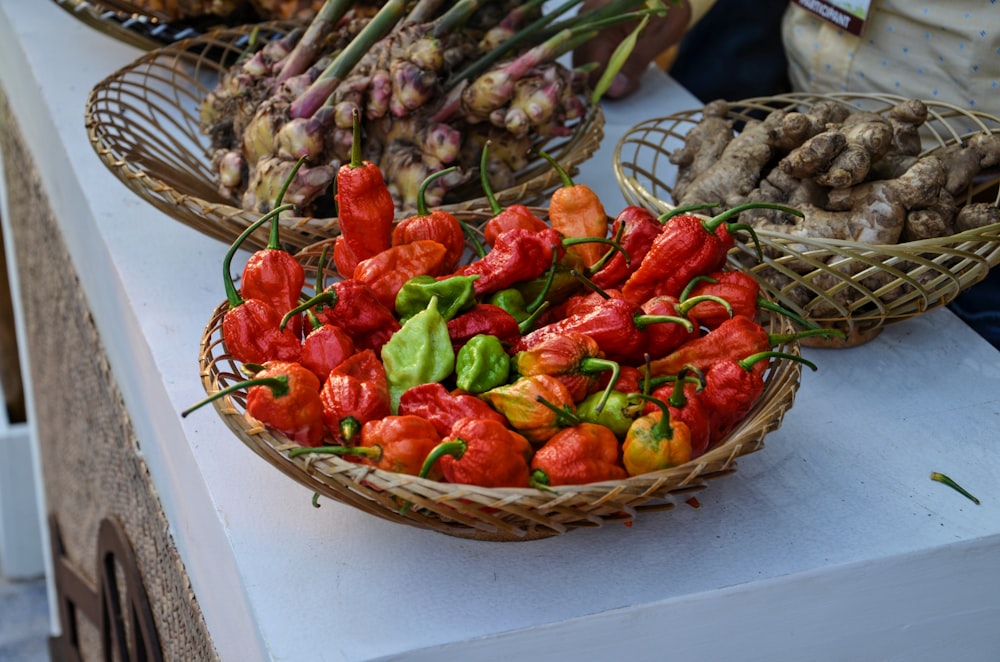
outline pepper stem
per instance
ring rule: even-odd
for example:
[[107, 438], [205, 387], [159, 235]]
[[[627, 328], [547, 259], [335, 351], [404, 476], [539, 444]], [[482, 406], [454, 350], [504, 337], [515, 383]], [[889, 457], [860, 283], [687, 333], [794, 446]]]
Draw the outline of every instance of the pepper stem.
[[679, 324], [685, 328], [689, 333], [694, 331], [694, 326], [692, 322], [684, 317], [664, 315], [638, 314], [633, 317], [635, 326], [640, 330], [651, 324], [658, 323], [674, 323]]
[[282, 318], [279, 327], [282, 331], [291, 319], [297, 315], [319, 305], [335, 305], [337, 301], [337, 295], [335, 291], [331, 290], [326, 290], [315, 295], [297, 306], [288, 312]]
[[462, 457], [468, 448], [467, 442], [457, 436], [455, 439], [441, 442], [430, 451], [425, 459], [418, 476], [422, 478], [426, 478], [430, 471], [439, 459], [446, 455], [450, 455], [458, 459]]
[[443, 176], [451, 173], [457, 170], [457, 166], [453, 166], [433, 173], [424, 179], [419, 188], [417, 198], [417, 216], [428, 216], [430, 213], [426, 201], [426, 191], [430, 184], [437, 179]]
[[818, 370], [817, 366], [809, 360], [797, 355], [775, 351], [764, 351], [749, 356], [737, 362], [740, 366], [749, 371], [753, 365], [760, 360], [772, 358], [781, 358], [795, 361], [800, 363], [809, 367], [814, 371]]
[[595, 413], [600, 413], [606, 404], [617, 382], [620, 375], [620, 364], [611, 360], [592, 357], [588, 357], [580, 361], [579, 366], [579, 370], [586, 373], [599, 372], [610, 370], [611, 376], [601, 398], [595, 407]]
[[635, 393], [633, 396], [648, 402], [652, 402], [658, 406], [662, 413], [661, 417], [652, 427], [652, 431], [658, 438], [672, 440], [673, 436], [673, 429], [670, 423], [670, 415], [668, 405], [661, 400], [645, 394]]
[[768, 334], [769, 342], [771, 346], [775, 346], [805, 337], [818, 336], [825, 336], [823, 337], [835, 336], [842, 339], [846, 337], [845, 333], [837, 329], [812, 328], [801, 331], [792, 333], [780, 334]]
[[553, 157], [543, 150], [539, 150], [538, 154], [547, 161], [556, 171], [563, 183], [564, 188], [570, 188], [575, 185], [572, 179], [566, 171]]
[[535, 401], [550, 409], [556, 414], [557, 422], [562, 426], [569, 427], [583, 422], [583, 419], [581, 418], [566, 405], [559, 407], [542, 396], [535, 396]]
[[244, 389], [254, 386], [266, 386], [271, 388], [272, 393], [275, 398], [282, 397], [289, 393], [288, 377], [285, 375], [277, 375], [272, 377], [265, 377], [246, 380], [233, 384], [225, 388], [210, 395], [181, 412], [181, 416], [185, 417], [202, 406], [223, 397]]
[[[277, 208], [281, 206], [285, 195], [296, 174], [306, 160], [306, 156], [301, 156], [297, 161], [279, 190], [273, 206]], [[275, 214], [272, 218], [269, 239], [267, 246], [268, 249], [280, 249], [280, 232], [279, 215]]]

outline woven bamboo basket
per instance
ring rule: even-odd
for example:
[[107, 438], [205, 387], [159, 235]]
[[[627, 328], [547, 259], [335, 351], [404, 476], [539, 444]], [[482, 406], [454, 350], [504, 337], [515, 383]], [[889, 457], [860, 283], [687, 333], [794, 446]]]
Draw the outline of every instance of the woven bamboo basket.
[[[776, 300], [817, 325], [842, 331], [845, 339], [806, 338], [802, 345], [829, 347], [848, 347], [862, 344], [877, 336], [883, 328], [949, 304], [959, 293], [983, 279], [1000, 261], [1000, 224], [995, 224], [945, 237], [888, 245], [877, 245], [831, 239], [795, 237], [773, 232], [758, 232], [765, 258], [759, 259], [753, 244], [739, 243], [729, 257], [732, 266], [752, 273], [764, 289]], [[625, 200], [660, 212], [673, 209], [672, 187], [677, 169], [668, 159], [701, 118], [701, 108], [661, 118], [650, 119], [633, 126], [618, 142], [614, 155], [614, 172]], [[1000, 119], [937, 102], [925, 101], [930, 115], [921, 130], [923, 154], [967, 139], [977, 132], [1000, 133]], [[855, 108], [884, 113], [904, 98], [890, 95], [854, 94], [826, 95], [789, 94], [731, 102], [729, 116], [737, 125], [776, 109], [803, 110], [822, 99], [832, 99]], [[966, 194], [965, 203], [974, 200], [1000, 204], [1000, 173], [993, 172], [978, 180]]]
[[[764, 393], [739, 426], [706, 453], [681, 466], [622, 480], [554, 488], [550, 491], [525, 488], [489, 488], [440, 482], [385, 471], [330, 455], [306, 454], [290, 458], [289, 451], [299, 447], [281, 434], [270, 431], [246, 414], [245, 392], [240, 391], [212, 402], [216, 410], [228, 427], [246, 446], [278, 470], [315, 493], [384, 519], [461, 538], [491, 541], [527, 541], [555, 536], [580, 528], [601, 526], [608, 522], [629, 523], [641, 513], [672, 509], [708, 486], [708, 481], [735, 473], [737, 458], [763, 449], [766, 434], [779, 428], [786, 412], [791, 408], [801, 380], [801, 364], [788, 360], [776, 360], [767, 367]], [[199, 362], [205, 392], [210, 395], [247, 378], [227, 351], [220, 327], [228, 305], [224, 302], [214, 310], [201, 339]], [[315, 293], [307, 284], [316, 282], [323, 247], [331, 248], [332, 240], [324, 240], [297, 253], [307, 273], [305, 298]], [[765, 325], [771, 333], [789, 333], [792, 327], [782, 316], [774, 316]], [[488, 217], [486, 213], [456, 212], [456, 216], [472, 225]], [[797, 343], [785, 343], [774, 349], [799, 355]], [[334, 270], [325, 270], [320, 280], [328, 284], [339, 278]]]
[[[199, 108], [229, 65], [242, 54], [254, 29], [262, 40], [285, 35], [290, 25], [272, 22], [215, 31], [150, 51], [98, 83], [89, 94], [85, 119], [89, 140], [102, 162], [132, 191], [174, 219], [229, 244], [260, 216], [256, 212], [240, 208], [237, 202], [218, 193], [211, 161], [209, 138], [199, 130]], [[517, 175], [515, 184], [495, 192], [500, 204], [542, 204], [546, 195], [562, 183], [552, 166], [536, 154], [542, 148], [572, 174], [597, 150], [604, 135], [604, 115], [598, 103], [583, 117], [571, 123], [568, 136], [535, 139], [532, 161]], [[288, 217], [281, 219], [281, 241], [289, 249], [298, 249], [338, 234], [337, 218]], [[487, 207], [487, 200], [479, 194], [460, 200], [447, 200], [439, 207], [452, 211]], [[267, 234], [260, 231], [247, 239], [248, 248], [266, 245]]]

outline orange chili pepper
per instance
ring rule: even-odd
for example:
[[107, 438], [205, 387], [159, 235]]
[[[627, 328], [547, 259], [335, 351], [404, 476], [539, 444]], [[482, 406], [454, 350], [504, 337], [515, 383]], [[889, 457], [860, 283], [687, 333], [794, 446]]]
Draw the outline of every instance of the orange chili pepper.
[[455, 423], [450, 434], [429, 454], [419, 475], [427, 476], [438, 461], [445, 479], [449, 482], [487, 487], [528, 487], [530, 478], [529, 463], [533, 450], [526, 438], [497, 421], [465, 418]]
[[413, 277], [424, 275], [438, 276], [445, 272], [444, 267], [448, 249], [436, 240], [423, 239], [391, 247], [370, 258], [361, 261], [354, 270], [353, 279], [368, 285], [376, 295], [380, 303], [391, 311], [395, 309], [396, 296], [405, 283]]
[[[547, 153], [540, 151], [540, 155], [551, 163], [562, 179], [563, 185], [551, 194], [549, 208], [549, 219], [551, 226], [569, 238], [607, 238], [609, 223], [605, 209], [596, 193], [588, 186], [574, 183], [566, 171]], [[576, 253], [581, 259], [585, 267], [589, 267], [600, 260], [606, 250], [598, 243], [584, 243], [567, 248], [568, 252]]]
[[614, 433], [606, 426], [588, 422], [582, 422], [558, 432], [536, 451], [531, 464], [531, 482], [533, 486], [542, 487], [565, 485], [577, 485], [609, 480], [626, 479], [627, 474], [620, 461], [620, 445]]

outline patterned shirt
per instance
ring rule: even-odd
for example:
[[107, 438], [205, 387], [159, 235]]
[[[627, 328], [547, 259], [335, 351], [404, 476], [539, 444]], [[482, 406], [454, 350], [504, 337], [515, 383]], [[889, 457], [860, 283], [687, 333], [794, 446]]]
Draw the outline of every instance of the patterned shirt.
[[824, 94], [842, 92], [879, 93], [936, 101], [1000, 116], [1000, 0], [873, 0], [860, 38], [842, 30], [795, 5], [790, 5], [785, 15], [782, 28], [792, 87], [796, 91]]

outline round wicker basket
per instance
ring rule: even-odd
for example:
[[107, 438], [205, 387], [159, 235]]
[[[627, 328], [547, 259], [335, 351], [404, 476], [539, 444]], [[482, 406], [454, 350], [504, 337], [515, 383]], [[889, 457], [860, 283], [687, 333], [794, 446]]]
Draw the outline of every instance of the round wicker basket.
[[[237, 202], [218, 193], [211, 161], [210, 140], [199, 128], [199, 107], [227, 69], [242, 53], [255, 30], [258, 39], [270, 39], [287, 33], [288, 24], [273, 22], [219, 30], [153, 50], [99, 82], [89, 94], [85, 117], [88, 136], [101, 161], [131, 190], [173, 218], [223, 242], [231, 242], [260, 216], [256, 211], [241, 209]], [[595, 152], [603, 138], [604, 116], [598, 103], [582, 118], [573, 122], [569, 135], [536, 139], [530, 163], [518, 174], [514, 185], [495, 192], [500, 204], [541, 204], [546, 194], [561, 185], [559, 176], [547, 161], [536, 155], [542, 148], [571, 173]], [[295, 250], [337, 234], [337, 218], [283, 217], [281, 231], [282, 243]], [[487, 207], [485, 196], [447, 202], [439, 207], [453, 211]], [[265, 245], [268, 237], [263, 231], [247, 239], [249, 248]]]
[[[888, 245], [877, 245], [832, 239], [797, 237], [762, 230], [758, 234], [765, 258], [759, 259], [753, 244], [738, 243], [730, 257], [731, 266], [750, 272], [773, 298], [819, 326], [839, 329], [845, 336], [844, 340], [804, 339], [802, 345], [829, 347], [849, 347], [872, 340], [883, 328], [948, 304], [963, 290], [983, 279], [991, 268], [1000, 263], [1000, 223], [945, 237]], [[688, 132], [701, 120], [701, 108], [661, 118], [654, 118], [635, 125], [620, 139], [614, 154], [614, 172], [626, 200], [660, 212], [673, 209], [672, 187], [677, 170], [669, 160], [671, 152], [681, 147]], [[959, 142], [978, 132], [1000, 133], [1000, 119], [937, 102], [925, 101], [930, 115], [921, 129], [924, 153]], [[855, 108], [884, 113], [904, 98], [890, 95], [847, 94], [823, 96], [790, 94], [731, 102], [729, 116], [737, 125], [775, 109], [802, 110], [821, 100], [830, 98]], [[977, 181], [964, 200], [1000, 202], [1000, 174], [995, 172]]]
[[[777, 360], [768, 365], [763, 394], [739, 426], [706, 453], [679, 467], [617, 481], [554, 488], [550, 491], [516, 488], [490, 488], [441, 482], [385, 471], [329, 455], [305, 454], [290, 458], [289, 451], [298, 446], [247, 416], [243, 391], [213, 401], [214, 408], [235, 435], [264, 460], [311, 491], [391, 521], [463, 538], [496, 541], [525, 541], [559, 535], [578, 528], [600, 526], [608, 522], [631, 522], [639, 513], [671, 509], [708, 485], [708, 481], [735, 472], [738, 457], [763, 449], [765, 435], [779, 428], [785, 414], [791, 407], [801, 379], [801, 365], [795, 361]], [[202, 383], [209, 396], [246, 378], [239, 365], [227, 352], [220, 325], [228, 307], [224, 302], [215, 309], [203, 333], [199, 357]], [[333, 241], [327, 239], [297, 253], [307, 273], [306, 283], [315, 283], [322, 249]], [[765, 325], [771, 333], [787, 333], [793, 329], [784, 317], [775, 315]], [[489, 216], [472, 211], [455, 213], [471, 225]], [[786, 343], [774, 349], [799, 355], [796, 343]], [[319, 281], [329, 284], [338, 278], [335, 271], [324, 271]], [[308, 288], [302, 296], [309, 297], [315, 292]]]

